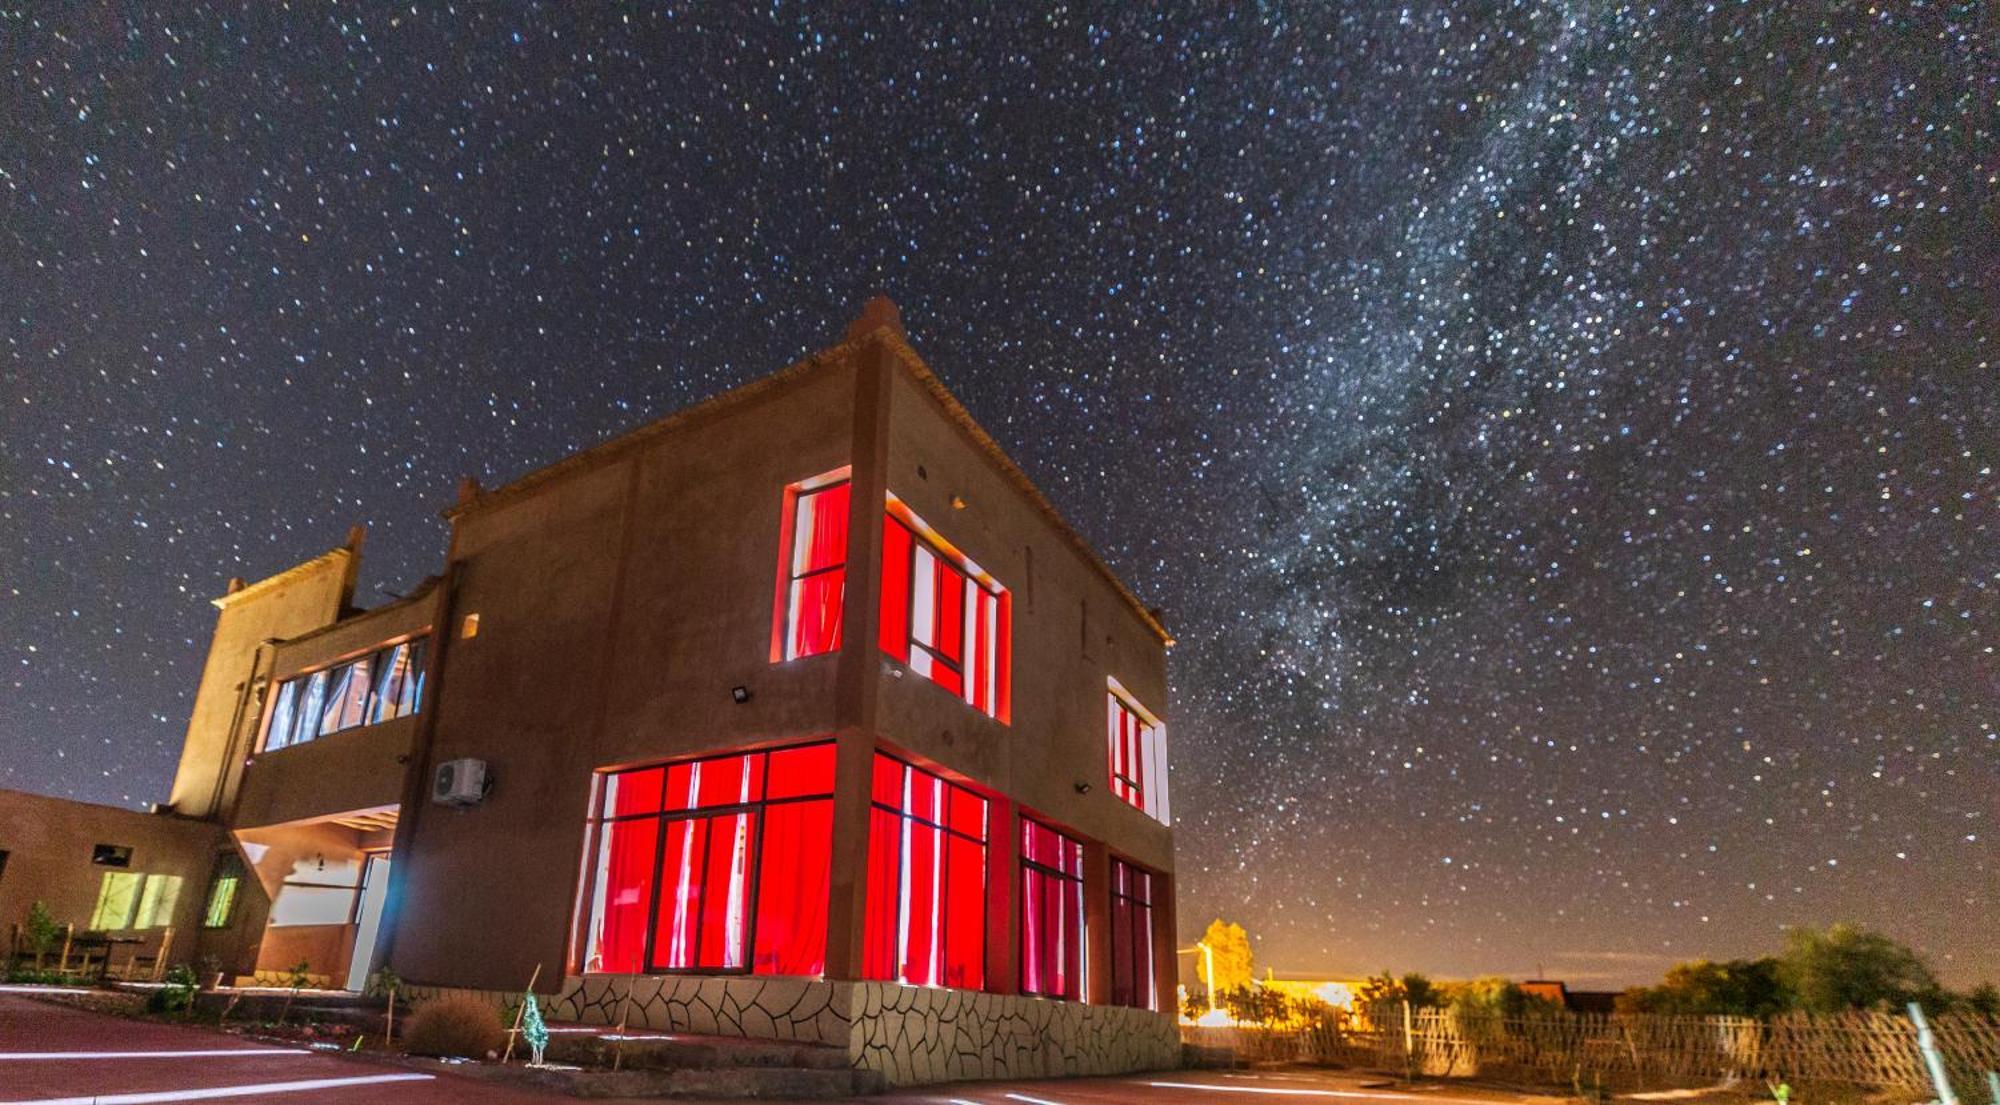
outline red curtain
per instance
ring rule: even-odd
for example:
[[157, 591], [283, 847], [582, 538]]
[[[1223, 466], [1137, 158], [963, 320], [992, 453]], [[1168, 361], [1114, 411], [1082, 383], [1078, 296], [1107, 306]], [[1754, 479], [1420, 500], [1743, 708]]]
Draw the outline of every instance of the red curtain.
[[1078, 1001], [1082, 995], [1083, 908], [1082, 897], [1082, 844], [1034, 821], [1024, 821], [1022, 837], [1023, 882], [1022, 935], [1022, 982], [1023, 992]]
[[899, 980], [914, 985], [940, 985], [976, 989], [984, 987], [987, 821], [987, 801], [969, 790], [880, 753], [875, 758], [869, 849], [869, 892], [864, 935], [864, 974], [870, 978]]
[[787, 646], [787, 658], [805, 657], [835, 651], [840, 647], [851, 484], [844, 483], [798, 495], [795, 519], [790, 594], [790, 636]]
[[884, 516], [883, 578], [881, 588], [880, 647], [898, 661], [907, 663], [910, 649], [910, 599], [913, 534], [891, 516]]
[[[761, 872], [758, 886], [754, 972], [760, 974], [817, 976], [824, 972], [832, 826], [832, 802], [823, 800], [777, 804], [767, 807], [764, 817]], [[778, 781], [777, 755], [773, 755], [772, 784]], [[826, 774], [830, 785], [831, 763]]]
[[656, 819], [646, 818], [640, 820], [611, 822], [605, 826], [600, 876], [602, 883], [597, 914], [600, 927], [595, 939], [600, 963], [589, 969], [620, 974], [641, 971], [648, 912], [651, 905], [659, 827]]

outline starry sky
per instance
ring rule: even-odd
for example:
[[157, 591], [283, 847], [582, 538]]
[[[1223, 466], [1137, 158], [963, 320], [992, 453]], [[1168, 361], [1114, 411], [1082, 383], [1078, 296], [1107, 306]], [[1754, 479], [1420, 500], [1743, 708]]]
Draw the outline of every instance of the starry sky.
[[977, 19], [956, 6], [678, 7], [200, 4], [0, 8], [0, 785], [135, 806], [164, 797], [224, 581], [269, 574], [371, 527], [363, 590], [373, 601], [436, 570], [457, 477], [496, 483], [830, 345], [867, 294], [888, 292], [939, 375], [1176, 633], [1170, 715], [1185, 939], [1218, 914], [1247, 925], [1261, 970], [1548, 974], [1587, 988], [1649, 980], [1674, 958], [1762, 954], [1789, 924], [1856, 919], [1918, 946], [1954, 984], [2000, 976], [2000, 625], [2000, 215], [2000, 29], [1980, 4], [1497, 3], [1415, 5], [1216, 5], [1206, 15], [1014, 5]]

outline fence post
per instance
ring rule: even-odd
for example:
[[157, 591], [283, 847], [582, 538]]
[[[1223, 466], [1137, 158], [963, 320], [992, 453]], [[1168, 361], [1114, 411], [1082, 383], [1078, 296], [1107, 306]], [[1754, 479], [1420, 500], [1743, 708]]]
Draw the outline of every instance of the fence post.
[[1959, 1105], [1958, 1100], [1950, 1084], [1942, 1058], [1938, 1051], [1934, 1036], [1919, 1003], [1910, 1001], [1907, 1008], [1910, 1016], [1918, 1031], [1918, 1045], [1932, 1081], [1937, 1091], [1939, 1105]]

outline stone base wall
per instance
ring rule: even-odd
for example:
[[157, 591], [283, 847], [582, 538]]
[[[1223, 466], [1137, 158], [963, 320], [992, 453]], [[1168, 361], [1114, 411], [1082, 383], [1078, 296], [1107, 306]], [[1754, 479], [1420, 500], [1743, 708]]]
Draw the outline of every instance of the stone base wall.
[[600, 975], [566, 978], [563, 990], [544, 1015], [553, 1019], [669, 1031], [846, 1046], [850, 1038], [849, 996], [839, 983], [797, 978]]
[[880, 982], [846, 982], [782, 978], [594, 975], [569, 979], [544, 1012], [550, 1019], [666, 1031], [792, 1041], [846, 1047], [855, 1068], [880, 1072], [892, 1086], [964, 1080], [1106, 1075], [1179, 1066], [1180, 1034], [1170, 1015], [1131, 1009]]
[[1170, 1015], [1142, 1010], [958, 990], [912, 987], [894, 983], [850, 983], [855, 1024], [849, 1050], [857, 1068], [878, 1071], [894, 1086], [964, 1080], [1092, 1076], [1177, 1068], [1181, 1062], [1178, 1028]]

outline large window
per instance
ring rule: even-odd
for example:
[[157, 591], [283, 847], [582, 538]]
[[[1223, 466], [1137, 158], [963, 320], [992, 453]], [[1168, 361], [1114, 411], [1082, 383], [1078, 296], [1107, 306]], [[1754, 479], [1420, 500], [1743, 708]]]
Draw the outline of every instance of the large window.
[[1111, 864], [1111, 899], [1112, 1003], [1152, 1010], [1158, 1009], [1153, 939], [1153, 906], [1154, 876], [1145, 869], [1114, 859]]
[[1166, 750], [1164, 726], [1129, 697], [1115, 679], [1108, 684], [1108, 754], [1112, 794], [1165, 824], [1169, 823]]
[[602, 775], [592, 819], [593, 857], [583, 969], [590, 972], [694, 971], [816, 976], [823, 973], [831, 853], [834, 744], [827, 742], [773, 751], [727, 755]]
[[1080, 1001], [1084, 995], [1083, 849], [1081, 843], [1037, 821], [1021, 820], [1021, 990], [1024, 994]]
[[840, 649], [851, 486], [843, 469], [787, 490], [789, 512], [783, 524], [784, 548], [780, 604], [784, 614], [773, 658], [787, 660], [833, 652]]
[[165, 927], [171, 925], [182, 882], [181, 876], [153, 875], [119, 871], [102, 875], [99, 894], [93, 908], [88, 928], [100, 931], [132, 930]]
[[892, 496], [885, 517], [880, 642], [884, 651], [984, 713], [1005, 722], [1009, 720], [1011, 603], [1009, 592], [979, 566], [954, 550]]
[[424, 672], [425, 639], [417, 638], [323, 670], [289, 679], [278, 686], [262, 750], [271, 751], [307, 742], [332, 733], [415, 713], [421, 707]]
[[976, 989], [984, 987], [989, 802], [971, 790], [879, 752], [874, 759], [869, 844], [868, 901], [865, 923], [864, 976], [921, 985]]

